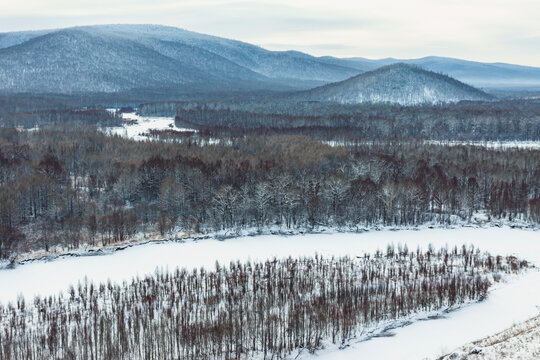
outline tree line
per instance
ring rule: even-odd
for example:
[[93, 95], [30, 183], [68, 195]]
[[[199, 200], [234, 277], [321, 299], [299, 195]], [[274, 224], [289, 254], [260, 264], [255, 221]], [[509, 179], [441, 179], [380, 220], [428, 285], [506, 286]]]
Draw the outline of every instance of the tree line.
[[0, 126], [8, 128], [22, 127], [23, 128], [33, 128], [42, 127], [50, 125], [66, 125], [70, 126], [87, 125], [93, 125], [101, 127], [122, 126], [122, 118], [115, 113], [102, 109], [63, 109], [61, 110], [45, 110], [26, 112], [14, 112], [0, 113]]
[[243, 228], [265, 229], [271, 227], [290, 229], [330, 226], [352, 229], [376, 226], [411, 226], [429, 223], [446, 224], [469, 221], [477, 212], [484, 212], [489, 220], [518, 220], [533, 224], [540, 223], [540, 150], [520, 149], [490, 149], [472, 146], [447, 146], [411, 141], [359, 141], [347, 146], [331, 146], [310, 136], [298, 135], [255, 136], [230, 139], [203, 145], [190, 138], [179, 141], [137, 141], [106, 135], [92, 128], [78, 126], [25, 132], [0, 127], [0, 259], [12, 259], [22, 252], [40, 249], [48, 250], [57, 245], [74, 249], [82, 244], [108, 245], [128, 239], [138, 232], [167, 235], [172, 230], [191, 232], [235, 231]]
[[262, 134], [266, 135], [300, 133], [321, 137], [351, 139], [355, 138], [388, 139], [472, 140], [476, 141], [491, 140], [540, 140], [540, 100], [507, 100], [495, 102], [461, 102], [456, 104], [415, 106], [410, 107], [384, 104], [343, 105], [330, 103], [308, 102], [296, 103], [283, 101], [274, 103], [270, 101], [242, 102], [188, 102], [143, 104], [139, 109], [141, 113], [149, 115], [155, 114], [175, 116], [178, 126], [195, 128], [210, 136], [240, 136]]

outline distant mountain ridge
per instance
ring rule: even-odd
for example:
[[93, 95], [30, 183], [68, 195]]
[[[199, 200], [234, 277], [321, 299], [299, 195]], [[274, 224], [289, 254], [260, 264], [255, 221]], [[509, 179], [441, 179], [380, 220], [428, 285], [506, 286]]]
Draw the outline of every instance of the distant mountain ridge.
[[392, 58], [376, 60], [372, 60], [361, 58], [356, 58], [342, 59], [350, 66], [362, 70], [372, 70], [384, 65], [388, 65], [400, 62], [419, 66], [425, 69], [439, 73], [445, 74], [476, 87], [505, 89], [506, 88], [526, 88], [535, 87], [540, 89], [540, 68], [536, 67], [517, 65], [502, 63], [485, 63], [451, 58], [431, 56], [415, 59], [396, 59]]
[[[281, 91], [302, 90], [347, 79], [356, 75], [399, 61], [395, 59], [372, 60], [360, 58], [343, 59], [331, 57], [316, 57], [296, 51], [271, 51], [243, 42], [192, 32], [178, 28], [156, 25], [97, 25], [63, 29], [4, 33], [0, 35], [0, 92], [9, 93], [31, 92], [36, 93], [63, 93], [67, 94], [95, 92], [104, 93], [135, 90], [148, 91], [167, 88], [201, 92], [216, 91], [243, 91], [260, 90]], [[528, 67], [506, 64], [486, 64], [446, 58], [430, 57], [403, 61], [430, 70], [449, 75], [475, 86], [497, 87], [514, 86], [540, 86], [540, 68]]]
[[481, 101], [492, 100], [492, 96], [482, 91], [444, 75], [425, 70], [417, 66], [403, 63], [388, 65], [341, 82], [331, 84], [299, 93], [297, 97], [301, 100], [334, 102], [344, 104], [377, 103], [385, 103], [412, 106], [426, 104], [438, 104], [453, 103], [465, 100]]
[[250, 44], [196, 33], [176, 28], [153, 25], [105, 25], [73, 28], [43, 32], [6, 33], [0, 35], [0, 71], [0, 90], [11, 92], [51, 92], [66, 93], [89, 92], [113, 92], [144, 88], [177, 87], [204, 89], [267, 89], [286, 90], [312, 87], [319, 84], [342, 80], [359, 73], [356, 69], [323, 63], [311, 56], [288, 52], [272, 52]]

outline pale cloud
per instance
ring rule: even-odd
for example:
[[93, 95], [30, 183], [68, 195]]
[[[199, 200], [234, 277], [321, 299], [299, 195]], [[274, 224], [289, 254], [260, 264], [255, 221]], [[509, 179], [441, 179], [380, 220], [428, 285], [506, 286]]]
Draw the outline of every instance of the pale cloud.
[[200, 32], [242, 40], [276, 50], [297, 49], [318, 55], [410, 58], [431, 55], [447, 56], [484, 61], [501, 61], [540, 66], [540, 26], [537, 19], [540, 12], [540, 1], [536, 0], [414, 0], [410, 1], [396, 0], [275, 0], [271, 1], [191, 0], [96, 0], [89, 1], [61, 0], [0, 0], [0, 31], [62, 27], [78, 25], [113, 23], [150, 23], [176, 26]]

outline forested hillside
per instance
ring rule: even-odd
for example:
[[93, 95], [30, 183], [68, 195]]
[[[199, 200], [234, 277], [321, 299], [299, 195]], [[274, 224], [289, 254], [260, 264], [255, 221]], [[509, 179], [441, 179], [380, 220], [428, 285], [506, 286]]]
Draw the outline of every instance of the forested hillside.
[[147, 96], [156, 90], [164, 93], [238, 91], [303, 89], [329, 82], [342, 80], [359, 73], [355, 68], [326, 63], [306, 54], [294, 52], [275, 52], [242, 42], [196, 33], [177, 28], [154, 25], [103, 25], [80, 27], [46, 31], [0, 34], [0, 90], [11, 93], [56, 93], [70, 94], [93, 93], [114, 93], [139, 90]]
[[453, 103], [465, 100], [491, 100], [492, 96], [447, 76], [424, 70], [419, 67], [402, 63], [385, 66], [362, 74], [343, 81], [323, 86], [296, 94], [296, 99], [306, 101], [318, 101], [333, 102], [341, 104], [380, 103], [396, 104], [410, 106], [426, 104], [438, 104]]
[[[0, 33], [0, 91], [7, 93], [92, 94], [123, 94], [130, 98], [151, 98], [188, 96], [194, 93], [205, 94], [240, 92], [249, 96], [255, 91], [285, 91], [305, 89], [341, 81], [382, 66], [403, 62], [416, 65], [423, 69], [454, 77], [471, 85], [499, 89], [538, 89], [540, 85], [540, 68], [497, 63], [491, 64], [436, 57], [406, 60], [389, 59], [373, 60], [354, 58], [317, 57], [297, 51], [272, 51], [247, 43], [193, 32], [178, 28], [155, 25], [100, 25], [35, 31]], [[415, 102], [424, 95], [431, 99], [444, 94], [428, 92], [398, 101]], [[365, 94], [365, 98], [388, 100], [389, 93], [379, 92], [377, 96]], [[449, 91], [446, 95], [462, 97], [463, 92]]]

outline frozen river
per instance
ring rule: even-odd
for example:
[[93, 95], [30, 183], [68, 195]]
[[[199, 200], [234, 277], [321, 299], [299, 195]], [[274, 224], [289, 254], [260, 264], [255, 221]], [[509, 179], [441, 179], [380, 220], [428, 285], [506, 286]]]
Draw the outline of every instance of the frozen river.
[[[210, 239], [198, 241], [159, 243], [136, 246], [108, 255], [64, 258], [49, 262], [39, 261], [0, 271], [0, 301], [4, 303], [15, 300], [20, 293], [30, 300], [35, 294], [46, 295], [56, 294], [85, 279], [96, 282], [119, 282], [154, 272], [158, 268], [173, 270], [177, 267], [214, 267], [216, 261], [226, 264], [231, 261], [262, 260], [269, 258], [321, 254], [326, 256], [345, 255], [357, 256], [380, 249], [385, 251], [387, 243], [406, 244], [412, 250], [419, 246], [425, 249], [431, 242], [435, 247], [473, 244], [494, 254], [514, 254], [540, 265], [540, 232], [506, 228], [461, 228], [457, 229], [434, 229], [366, 232], [361, 234], [347, 233], [284, 236], [274, 235], [236, 238], [223, 241]], [[343, 350], [332, 348], [322, 350], [315, 355], [303, 354], [298, 358], [309, 359], [314, 356], [318, 359], [414, 359], [433, 358], [468, 342], [494, 333], [538, 314], [540, 303], [540, 271], [530, 270], [524, 274], [510, 278], [507, 283], [497, 284], [485, 301], [467, 306], [440, 319], [416, 322], [408, 326], [393, 330], [394, 336], [376, 338], [362, 342], [352, 341], [350, 346]]]

